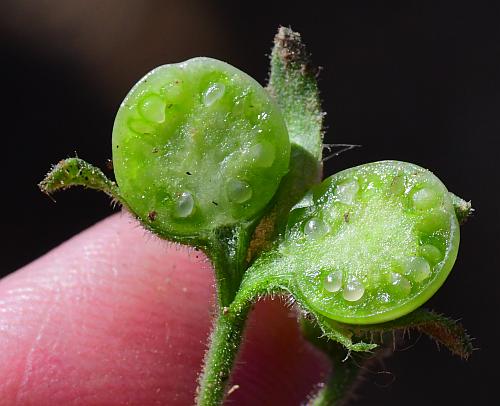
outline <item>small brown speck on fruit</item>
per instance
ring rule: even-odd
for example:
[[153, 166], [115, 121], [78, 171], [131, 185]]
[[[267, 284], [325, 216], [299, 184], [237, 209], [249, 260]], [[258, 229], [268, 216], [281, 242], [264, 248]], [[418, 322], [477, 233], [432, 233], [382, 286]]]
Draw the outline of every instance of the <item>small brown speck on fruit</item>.
[[150, 221], [154, 221], [155, 220], [157, 216], [157, 212], [155, 211], [150, 211], [148, 214], [148, 218]]

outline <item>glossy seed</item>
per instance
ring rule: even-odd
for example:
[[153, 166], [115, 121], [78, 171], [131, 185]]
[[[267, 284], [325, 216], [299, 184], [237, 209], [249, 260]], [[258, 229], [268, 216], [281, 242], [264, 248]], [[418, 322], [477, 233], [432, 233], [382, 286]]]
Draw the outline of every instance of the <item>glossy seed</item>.
[[430, 234], [436, 231], [448, 228], [450, 220], [446, 212], [439, 210], [434, 210], [429, 213], [425, 215], [425, 216], [420, 222], [417, 227], [419, 231]]
[[235, 203], [239, 203], [240, 204], [248, 201], [252, 196], [253, 192], [251, 186], [247, 182], [236, 179], [231, 179], [233, 180], [229, 180], [226, 186], [227, 195], [229, 200]]
[[165, 116], [166, 102], [158, 95], [154, 94], [148, 96], [141, 101], [139, 105], [139, 111], [142, 116], [143, 117], [150, 122], [161, 123], [165, 120]]
[[352, 302], [360, 300], [363, 296], [365, 292], [365, 288], [363, 284], [359, 281], [355, 279], [348, 282], [345, 287], [342, 294], [344, 299], [348, 301]]
[[412, 194], [412, 202], [415, 209], [420, 210], [427, 210], [431, 208], [436, 207], [439, 203], [439, 194], [434, 190], [428, 187], [423, 188], [418, 190]]
[[263, 141], [253, 146], [248, 150], [248, 154], [253, 164], [257, 165], [255, 166], [266, 168], [271, 167], [275, 159], [275, 150], [274, 146], [270, 143], [266, 141]]
[[440, 250], [436, 247], [434, 245], [428, 244], [424, 244], [420, 249], [421, 255], [425, 258], [432, 263], [438, 263], [442, 258], [442, 254]]
[[321, 220], [316, 218], [312, 218], [305, 223], [304, 228], [304, 234], [309, 237], [316, 238], [322, 236], [328, 232], [329, 230], [328, 226]]
[[149, 134], [154, 133], [155, 129], [153, 125], [143, 120], [137, 119], [139, 120], [131, 120], [128, 124], [129, 128], [134, 132], [138, 133], [139, 134]]
[[325, 278], [323, 283], [324, 289], [328, 291], [333, 293], [338, 291], [341, 289], [342, 285], [342, 272], [340, 271], [335, 271], [333, 272], [328, 274]]
[[431, 268], [428, 262], [424, 258], [418, 257], [414, 257], [408, 262], [407, 271], [407, 275], [416, 282], [421, 282], [428, 278], [431, 274]]
[[355, 180], [351, 180], [346, 182], [339, 185], [336, 190], [336, 197], [339, 202], [347, 204], [351, 204], [354, 200], [359, 189], [359, 183]]
[[223, 97], [225, 91], [225, 87], [224, 84], [220, 83], [213, 83], [207, 90], [204, 95], [203, 102], [206, 106], [210, 106]]
[[190, 192], [183, 192], [177, 199], [176, 203], [175, 212], [175, 216], [181, 218], [185, 218], [191, 215], [194, 211], [194, 200]]
[[404, 179], [404, 174], [402, 173], [397, 174], [399, 175], [394, 176], [394, 177], [391, 182], [390, 187], [390, 193], [396, 195], [401, 195], [403, 194], [405, 190]]
[[408, 279], [401, 275], [395, 272], [391, 273], [391, 282], [392, 286], [396, 289], [399, 294], [406, 296], [411, 292], [411, 284]]

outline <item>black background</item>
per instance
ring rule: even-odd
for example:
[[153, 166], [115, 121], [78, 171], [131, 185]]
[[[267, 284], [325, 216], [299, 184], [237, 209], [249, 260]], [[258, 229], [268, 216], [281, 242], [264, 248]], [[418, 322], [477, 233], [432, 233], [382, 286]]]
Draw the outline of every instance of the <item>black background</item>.
[[500, 4], [481, 5], [476, 2], [358, 2], [317, 3], [191, 1], [50, 1], [6, 0], [0, 6], [0, 65], [2, 72], [1, 140], [2, 274], [6, 275], [112, 212], [107, 197], [91, 191], [73, 190], [56, 196], [57, 205], [39, 192], [36, 186], [52, 163], [77, 152], [79, 156], [102, 167], [110, 156], [111, 129], [117, 107], [134, 82], [153, 67], [202, 55], [223, 59], [265, 83], [271, 42], [279, 23], [301, 32], [316, 64], [323, 66], [320, 81], [327, 126], [326, 142], [363, 144], [363, 148], [350, 151], [328, 162], [325, 175], [366, 162], [387, 158], [414, 162], [434, 171], [454, 193], [472, 201], [477, 213], [462, 230], [461, 252], [448, 282], [428, 304], [436, 310], [462, 320], [476, 339], [478, 350], [466, 363], [422, 337], [410, 350], [398, 352], [379, 372], [370, 372], [357, 405], [438, 405], [495, 404], [496, 350], [499, 270], [498, 217], [498, 139], [500, 132]]

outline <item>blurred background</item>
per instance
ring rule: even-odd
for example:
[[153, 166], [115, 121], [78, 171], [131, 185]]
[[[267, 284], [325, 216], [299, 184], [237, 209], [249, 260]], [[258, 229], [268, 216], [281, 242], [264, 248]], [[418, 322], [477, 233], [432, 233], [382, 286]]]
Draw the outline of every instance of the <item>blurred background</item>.
[[412, 337], [413, 348], [399, 352], [381, 367], [369, 372], [356, 405], [441, 405], [492, 404], [497, 353], [499, 293], [499, 211], [498, 155], [500, 118], [500, 2], [485, 7], [473, 2], [401, 2], [369, 1], [317, 3], [309, 2], [234, 1], [96, 0], [3, 0], [0, 4], [0, 68], [2, 72], [2, 138], [5, 142], [1, 161], [2, 181], [2, 275], [16, 270], [78, 232], [113, 212], [108, 199], [99, 193], [77, 189], [56, 196], [57, 205], [35, 187], [53, 162], [75, 154], [103, 168], [111, 153], [111, 131], [116, 110], [131, 86], [149, 70], [161, 64], [177, 62], [196, 56], [212, 56], [235, 65], [265, 84], [272, 39], [280, 23], [301, 32], [315, 63], [323, 67], [320, 79], [327, 129], [325, 142], [364, 145], [327, 162], [325, 175], [366, 162], [384, 159], [408, 160], [433, 170], [450, 189], [472, 203], [478, 212], [462, 230], [461, 250], [454, 270], [446, 284], [428, 305], [436, 310], [461, 320], [476, 339], [477, 350], [468, 362], [461, 361], [425, 338]]

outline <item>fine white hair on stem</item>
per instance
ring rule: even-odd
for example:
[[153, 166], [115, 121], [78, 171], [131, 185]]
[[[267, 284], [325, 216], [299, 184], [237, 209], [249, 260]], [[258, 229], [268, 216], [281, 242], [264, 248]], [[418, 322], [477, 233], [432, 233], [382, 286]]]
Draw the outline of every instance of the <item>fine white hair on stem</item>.
[[[332, 158], [337, 156], [352, 149], [356, 148], [361, 147], [361, 145], [353, 144], [323, 144], [323, 149], [327, 149], [329, 153], [329, 154], [324, 157], [323, 156], [322, 162], [326, 162]], [[331, 154], [332, 149], [337, 149], [335, 148], [339, 148], [339, 150], [332, 153]]]

